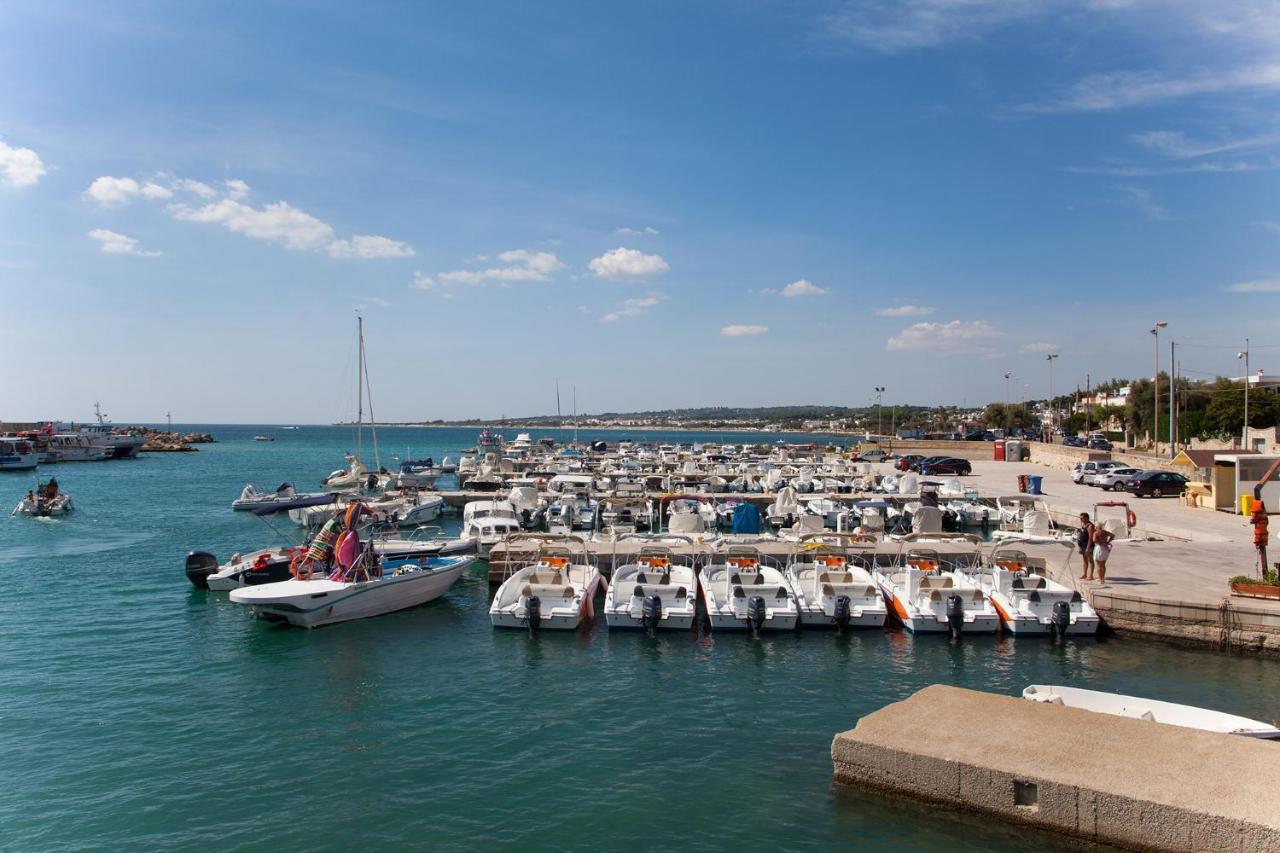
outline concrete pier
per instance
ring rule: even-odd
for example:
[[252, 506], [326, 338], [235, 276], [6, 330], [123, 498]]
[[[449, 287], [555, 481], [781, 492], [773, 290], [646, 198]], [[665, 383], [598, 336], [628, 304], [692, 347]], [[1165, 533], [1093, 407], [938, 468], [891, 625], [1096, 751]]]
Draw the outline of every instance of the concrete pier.
[[835, 782], [994, 815], [1010, 821], [1133, 850], [1240, 852], [1280, 850], [1280, 744], [1107, 715], [935, 684], [861, 719], [854, 729], [835, 736], [832, 749]]

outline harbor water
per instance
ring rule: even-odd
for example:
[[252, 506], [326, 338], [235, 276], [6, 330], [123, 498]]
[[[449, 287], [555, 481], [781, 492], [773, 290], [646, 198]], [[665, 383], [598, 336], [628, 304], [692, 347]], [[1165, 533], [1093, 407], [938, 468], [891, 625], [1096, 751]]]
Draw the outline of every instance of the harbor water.
[[[328, 849], [410, 846], [434, 849], [827, 850], [838, 844], [873, 850], [1072, 849], [1068, 842], [943, 811], [832, 788], [829, 749], [832, 737], [864, 715], [936, 681], [1012, 695], [1031, 683], [1050, 682], [1137, 694], [1270, 720], [1280, 683], [1277, 664], [1127, 639], [1076, 640], [916, 637], [895, 629], [843, 636], [813, 631], [752, 640], [743, 635], [608, 633], [602, 621], [572, 634], [497, 632], [489, 626], [486, 569], [479, 563], [441, 600], [417, 609], [312, 631], [254, 621], [222, 593], [194, 590], [183, 574], [183, 558], [194, 547], [225, 557], [282, 541], [260, 519], [228, 508], [246, 481], [312, 490], [354, 445], [350, 428], [187, 426], [220, 439], [194, 453], [49, 467], [78, 508], [63, 520], [8, 518], [0, 526], [0, 849], [302, 847]], [[474, 443], [475, 430], [383, 429], [379, 433], [382, 462], [392, 468], [398, 457], [454, 456]], [[637, 432], [627, 437], [647, 441], [770, 441], [780, 436]], [[0, 496], [11, 504], [36, 483], [29, 474], [0, 474]], [[972, 736], [999, 744], [1000, 720], [970, 720]], [[282, 518], [277, 529], [296, 537], [296, 528]], [[582, 439], [621, 437], [582, 430]]]

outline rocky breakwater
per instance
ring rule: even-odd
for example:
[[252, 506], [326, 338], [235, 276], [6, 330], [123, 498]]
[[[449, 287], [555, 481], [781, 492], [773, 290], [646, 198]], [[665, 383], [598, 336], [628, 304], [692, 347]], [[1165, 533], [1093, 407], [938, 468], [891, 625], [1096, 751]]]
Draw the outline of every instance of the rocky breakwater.
[[212, 435], [207, 433], [190, 433], [186, 434], [143, 428], [142, 432], [146, 437], [146, 441], [140, 449], [144, 452], [194, 452], [197, 448], [190, 445], [202, 443], [210, 443], [215, 441]]

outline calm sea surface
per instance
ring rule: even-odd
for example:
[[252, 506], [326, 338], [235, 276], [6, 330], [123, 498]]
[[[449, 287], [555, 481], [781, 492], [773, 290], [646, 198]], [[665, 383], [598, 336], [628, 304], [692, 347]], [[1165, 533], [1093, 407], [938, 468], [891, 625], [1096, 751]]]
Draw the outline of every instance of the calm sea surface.
[[[220, 442], [193, 453], [46, 468], [76, 500], [77, 513], [61, 521], [0, 519], [0, 848], [240, 847], [514, 849], [828, 850], [838, 844], [869, 850], [1069, 849], [1053, 838], [831, 787], [830, 741], [863, 715], [936, 681], [1013, 695], [1032, 682], [1066, 683], [1198, 704], [1268, 720], [1279, 716], [1280, 665], [1130, 640], [1052, 642], [972, 638], [953, 645], [943, 638], [875, 631], [844, 638], [813, 632], [754, 641], [742, 636], [609, 634], [602, 623], [570, 635], [494, 632], [487, 619], [488, 589], [481, 564], [437, 602], [415, 610], [309, 632], [252, 621], [222, 593], [195, 591], [182, 574], [183, 557], [193, 547], [225, 556], [280, 541], [259, 519], [228, 509], [244, 482], [314, 489], [353, 443], [349, 428], [211, 427]], [[381, 429], [383, 464], [398, 456], [452, 455], [475, 442], [473, 430]], [[35, 481], [29, 474], [0, 474], [0, 498], [12, 505]], [[1000, 720], [971, 720], [972, 735], [999, 742]], [[637, 440], [690, 440], [690, 434], [636, 433]], [[277, 436], [272, 444], [251, 441], [264, 430]]]

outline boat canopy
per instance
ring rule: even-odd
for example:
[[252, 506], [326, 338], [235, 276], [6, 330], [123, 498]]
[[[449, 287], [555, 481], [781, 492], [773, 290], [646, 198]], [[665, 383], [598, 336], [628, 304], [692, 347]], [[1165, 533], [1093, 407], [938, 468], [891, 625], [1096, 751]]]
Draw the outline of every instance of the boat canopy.
[[732, 519], [732, 534], [759, 534], [761, 530], [760, 513], [756, 506], [748, 502], [742, 502], [735, 507]]

